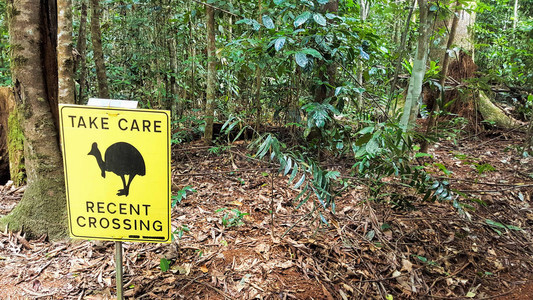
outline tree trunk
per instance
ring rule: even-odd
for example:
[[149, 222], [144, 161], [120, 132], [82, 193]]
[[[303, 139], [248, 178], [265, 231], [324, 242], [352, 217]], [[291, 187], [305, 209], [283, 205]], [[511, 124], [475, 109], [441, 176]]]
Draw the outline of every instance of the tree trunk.
[[[319, 61], [317, 65], [319, 70], [318, 77], [322, 83], [317, 86], [314, 92], [314, 101], [318, 103], [323, 103], [325, 99], [334, 96], [334, 87], [333, 89], [329, 86], [336, 87], [336, 66], [332, 60], [330, 53], [324, 53], [324, 60]], [[331, 13], [336, 14], [338, 11], [338, 0], [332, 0], [326, 4], [320, 9], [322, 13]]]
[[[402, 61], [405, 54], [406, 45], [406, 41], [410, 26], [412, 15], [414, 11], [416, 4], [416, 0], [412, 0], [407, 19], [406, 18], [404, 29], [401, 34], [400, 43], [397, 52], [399, 53], [395, 65], [395, 72], [393, 76], [389, 95], [392, 100], [396, 90], [396, 85], [397, 83]], [[394, 101], [394, 105], [392, 109], [394, 112], [396, 109], [396, 105], [397, 101]]]
[[171, 114], [173, 121], [178, 120], [178, 110], [180, 110], [179, 102], [180, 100], [176, 76], [178, 72], [178, 64], [176, 54], [176, 39], [172, 39], [168, 41], [170, 61], [170, 67], [171, 71], [170, 80], [171, 93], [169, 109], [171, 110]]
[[[441, 72], [439, 82], [441, 88], [440, 95], [441, 102], [445, 101], [444, 100], [445, 88], [445, 84], [448, 72], [450, 61], [450, 55], [451, 47], [454, 41], [459, 19], [458, 15], [461, 10], [460, 3], [457, 1], [455, 4], [455, 11], [447, 43], [441, 68]], [[428, 118], [426, 130], [426, 135], [429, 136], [433, 131], [437, 121], [438, 115], [439, 109], [440, 111], [439, 101], [435, 101], [435, 104], [432, 109]], [[427, 152], [428, 146], [428, 140], [424, 140], [421, 147], [421, 152]]]
[[429, 8], [427, 0], [418, 0], [420, 15], [420, 22], [418, 32], [419, 33], [418, 40], [412, 72], [410, 79], [408, 90], [405, 102], [403, 113], [400, 120], [400, 126], [406, 131], [412, 128], [416, 120], [418, 113], [419, 106], [418, 103], [422, 90], [423, 80], [425, 75], [427, 59], [428, 55], [429, 39], [432, 19], [429, 14]]
[[507, 115], [498, 107], [494, 104], [490, 100], [483, 91], [480, 91], [479, 94], [478, 109], [482, 116], [484, 120], [494, 124], [493, 125], [499, 128], [508, 129], [515, 129], [525, 124]]
[[98, 86], [98, 97], [103, 98], [109, 98], [109, 93], [106, 74], [104, 58], [102, 47], [101, 36], [100, 23], [99, 18], [100, 20], [101, 11], [99, 5], [99, 0], [90, 0], [91, 8], [91, 36], [93, 47], [94, 58], [96, 67], [96, 71]]
[[205, 116], [206, 122], [204, 134], [204, 139], [205, 143], [210, 144], [213, 138], [213, 129], [216, 85], [216, 67], [215, 44], [215, 28], [214, 11], [213, 7], [206, 5], [207, 51], [207, 58], [208, 62], [207, 75], [206, 100], [206, 105]]
[[[370, 3], [366, 0], [360, 0], [360, 19], [361, 23], [365, 23], [369, 12], [369, 7]], [[364, 68], [362, 60], [360, 56], [357, 62], [357, 80], [361, 87], [363, 87], [363, 78]], [[362, 93], [358, 93], [356, 97], [357, 97], [358, 108], [361, 109], [363, 105], [363, 97]]]
[[86, 87], [86, 38], [87, 16], [87, 7], [86, 0], [81, 0], [81, 11], [79, 29], [78, 39], [77, 44], [77, 49], [79, 56], [75, 61], [74, 73], [79, 68], [79, 90], [76, 101], [79, 105], [84, 103]]
[[72, 31], [72, 0], [57, 0], [58, 12], [57, 20], [58, 24], [57, 47], [58, 75], [58, 103], [68, 103], [73, 104], [75, 99], [75, 93], [73, 77], [74, 69]]
[[57, 128], [54, 124], [52, 107], [57, 107], [56, 99], [57, 87], [50, 89], [50, 85], [55, 86], [49, 79], [49, 72], [57, 74], [57, 62], [54, 69], [46, 56], [47, 53], [56, 53], [56, 49], [44, 49], [55, 45], [46, 41], [50, 36], [55, 38], [56, 34], [54, 23], [57, 17], [54, 1], [41, 0], [38, 6], [33, 0], [8, 0], [9, 11], [16, 12], [11, 14], [9, 30], [12, 48], [12, 74], [15, 92], [15, 103], [20, 113], [22, 129], [25, 138], [24, 149], [28, 183], [25, 193], [21, 201], [9, 215], [0, 219], [2, 225], [8, 224], [11, 230], [19, 230], [24, 229], [30, 237], [36, 237], [46, 233], [52, 238], [66, 237], [67, 233], [65, 189], [62, 162], [59, 148]]
[[513, 29], [517, 29], [516, 28], [518, 21], [518, 13], [519, 1], [517, 0], [514, 1], [513, 14]]
[[[261, 97], [262, 72], [261, 64], [257, 62], [255, 73], [255, 92], [254, 103], [256, 115], [255, 124], [255, 130], [258, 131], [261, 125], [261, 116], [262, 112]], [[258, 5], [257, 20], [261, 25], [262, 19], [261, 15], [262, 11], [262, 1], [258, 0]], [[261, 34], [259, 31], [259, 39], [261, 39]], [[261, 59], [261, 57], [258, 58]]]

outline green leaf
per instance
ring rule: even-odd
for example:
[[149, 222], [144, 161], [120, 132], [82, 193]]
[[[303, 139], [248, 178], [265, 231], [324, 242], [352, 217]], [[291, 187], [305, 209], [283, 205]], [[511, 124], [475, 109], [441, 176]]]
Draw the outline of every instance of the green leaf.
[[377, 154], [377, 153], [379, 150], [379, 145], [375, 138], [373, 138], [369, 140], [369, 141], [366, 145], [366, 150], [369, 154], [374, 155], [372, 154]]
[[274, 0], [274, 2], [273, 0], [274, 4], [279, 5], [285, 2], [285, 0]]
[[307, 55], [305, 53], [299, 52], [295, 54], [295, 58], [296, 62], [299, 66], [303, 68], [307, 65], [308, 61]]
[[507, 227], [501, 223], [497, 222], [494, 221], [490, 219], [486, 219], [485, 222], [489, 225], [496, 227], [503, 228], [501, 229], [506, 229]]
[[317, 0], [318, 3], [322, 5], [326, 4], [330, 1], [328, 0]]
[[326, 173], [325, 177], [328, 178], [335, 180], [341, 175], [339, 171], [330, 171]]
[[310, 55], [318, 59], [322, 59], [322, 55], [315, 49], [309, 48], [307, 48], [302, 50], [299, 52], [304, 53]]
[[289, 157], [287, 160], [286, 167], [285, 165], [284, 175], [287, 175], [289, 172], [292, 166], [292, 159]]
[[298, 164], [296, 163], [294, 163], [294, 166], [289, 179], [289, 184], [292, 183], [292, 182], [296, 176], [298, 172]]
[[283, 47], [284, 46], [286, 41], [286, 37], [280, 37], [275, 40], [274, 47], [276, 51], [280, 51]]
[[325, 17], [321, 14], [317, 13], [316, 12], [313, 16], [314, 21], [318, 24], [322, 26], [326, 26], [327, 25], [327, 21]]
[[295, 18], [294, 23], [293, 22], [294, 27], [298, 27], [307, 21], [311, 16], [311, 12], [307, 11], [306, 11]]
[[357, 132], [357, 134], [359, 134], [364, 135], [368, 133], [372, 133], [374, 130], [375, 129], [374, 126], [369, 126], [367, 127], [366, 127]]
[[275, 27], [274, 23], [270, 16], [266, 15], [263, 15], [262, 17], [263, 25], [268, 29], [274, 29]]
[[300, 187], [303, 183], [305, 180], [305, 173], [304, 173], [298, 182], [297, 182], [293, 188], [296, 189]]
[[169, 270], [170, 266], [170, 261], [165, 258], [161, 258], [160, 261], [160, 268], [162, 272], [165, 272]]

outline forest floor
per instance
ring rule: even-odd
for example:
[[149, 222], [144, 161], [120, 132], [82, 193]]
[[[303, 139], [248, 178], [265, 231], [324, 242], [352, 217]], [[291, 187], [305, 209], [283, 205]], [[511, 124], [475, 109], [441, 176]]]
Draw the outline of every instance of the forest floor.
[[[280, 176], [267, 164], [249, 157], [251, 152], [242, 141], [215, 155], [197, 141], [173, 147], [173, 191], [189, 186], [196, 189], [172, 210], [173, 230], [182, 230], [182, 236], [170, 244], [124, 243], [124, 275], [125, 297], [132, 299], [428, 299], [524, 299], [533, 293], [529, 279], [533, 278], [533, 210], [531, 206], [533, 190], [533, 158], [521, 156], [516, 150], [524, 138], [520, 134], [499, 132], [479, 136], [454, 143], [447, 141], [436, 144], [430, 151], [434, 158], [425, 158], [426, 170], [437, 176], [449, 177], [450, 186], [461, 193], [467, 216], [461, 216], [450, 202], [422, 202], [419, 195], [404, 189], [414, 207], [410, 209], [396, 209], [386, 201], [369, 201], [369, 190], [354, 179], [353, 186], [336, 199], [336, 214], [326, 213], [327, 226], [312, 212], [313, 200], [296, 210], [293, 200], [299, 192], [289, 187], [287, 177]], [[64, 241], [49, 243], [45, 238], [27, 241], [20, 233], [0, 231], [0, 299], [109, 299], [115, 296], [114, 242]], [[23, 190], [5, 186], [0, 188], [0, 214], [7, 214], [20, 198]], [[325, 163], [345, 176], [350, 177], [351, 160], [330, 158]], [[170, 260], [170, 269], [164, 273], [160, 268], [161, 257]], [[390, 184], [383, 192], [396, 187]]]

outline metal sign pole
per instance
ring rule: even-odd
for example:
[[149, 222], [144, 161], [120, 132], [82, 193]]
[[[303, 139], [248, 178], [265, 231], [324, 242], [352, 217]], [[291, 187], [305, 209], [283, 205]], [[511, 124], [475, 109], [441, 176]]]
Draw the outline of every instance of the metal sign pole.
[[123, 265], [122, 242], [118, 241], [115, 241], [115, 249], [116, 251], [115, 256], [116, 262], [115, 266], [116, 270], [116, 284], [117, 296], [117, 300], [121, 300], [124, 299], [123, 296]]

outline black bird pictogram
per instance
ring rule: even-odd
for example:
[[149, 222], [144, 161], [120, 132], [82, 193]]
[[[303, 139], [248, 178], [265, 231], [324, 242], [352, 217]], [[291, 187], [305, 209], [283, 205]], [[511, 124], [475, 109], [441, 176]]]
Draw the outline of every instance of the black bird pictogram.
[[[117, 196], [125, 195], [123, 196], [128, 196], [131, 182], [136, 175], [144, 176], [146, 173], [145, 162], [140, 152], [135, 147], [128, 143], [122, 142], [118, 142], [108, 147], [105, 153], [105, 162], [102, 158], [102, 156], [96, 142], [94, 142], [88, 155], [93, 155], [96, 159], [97, 163], [101, 170], [101, 176], [105, 178], [105, 171], [112, 172], [121, 177], [123, 184], [123, 189], [118, 190]], [[129, 175], [128, 182], [126, 183], [125, 175]]]

